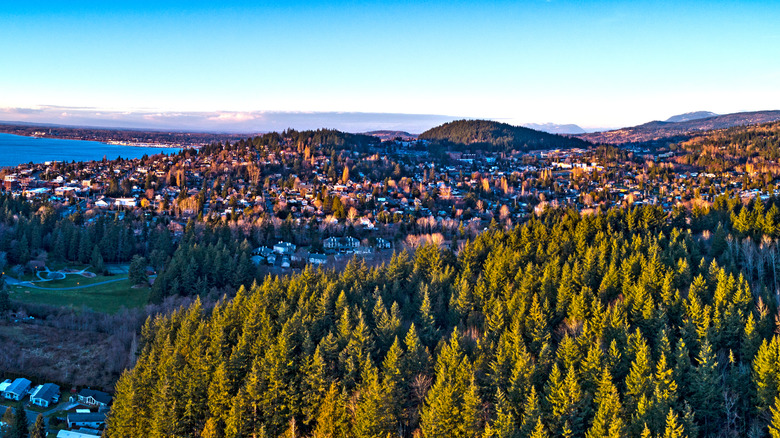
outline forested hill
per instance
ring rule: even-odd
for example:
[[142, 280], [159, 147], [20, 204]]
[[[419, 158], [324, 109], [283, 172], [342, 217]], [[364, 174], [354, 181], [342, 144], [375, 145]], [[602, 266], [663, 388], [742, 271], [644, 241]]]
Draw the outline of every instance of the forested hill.
[[492, 121], [480, 120], [460, 120], [447, 123], [431, 129], [419, 135], [418, 139], [449, 143], [457, 146], [487, 150], [499, 151], [520, 150], [524, 151], [546, 149], [587, 148], [591, 144], [579, 139], [538, 131], [531, 129]]
[[[310, 147], [318, 146], [333, 147], [339, 149], [359, 148], [378, 144], [382, 141], [374, 136], [363, 134], [353, 134], [331, 129], [324, 129], [299, 131], [291, 129], [280, 132], [272, 132], [236, 142], [232, 145], [232, 149], [239, 150], [244, 148], [250, 143], [255, 147], [263, 146], [275, 152], [287, 146]], [[215, 143], [201, 148], [202, 153], [210, 154], [217, 153], [226, 147], [220, 143]]]
[[120, 378], [106, 433], [107, 438], [154, 437], [555, 437], [732, 437], [778, 435], [780, 427], [780, 338], [775, 332], [778, 243], [780, 215], [776, 200], [747, 203], [722, 195], [711, 207], [688, 214], [681, 209], [668, 216], [655, 205], [582, 216], [574, 211], [556, 210], [506, 232], [495, 225], [455, 253], [431, 245], [420, 247], [412, 257], [402, 252], [386, 265], [374, 269], [353, 261], [342, 273], [308, 269], [289, 278], [271, 277], [211, 309], [195, 305], [146, 322], [137, 365]]

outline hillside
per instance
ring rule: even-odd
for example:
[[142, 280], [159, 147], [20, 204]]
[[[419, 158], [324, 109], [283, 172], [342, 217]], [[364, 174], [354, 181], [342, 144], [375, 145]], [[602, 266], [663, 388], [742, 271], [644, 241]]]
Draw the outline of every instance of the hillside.
[[670, 149], [676, 153], [675, 161], [679, 164], [695, 166], [708, 172], [721, 172], [729, 170], [753, 172], [760, 171], [775, 174], [780, 171], [780, 167], [777, 162], [780, 157], [780, 121], [765, 124], [734, 127], [729, 129], [713, 131], [698, 135], [679, 143], [671, 145]]
[[484, 120], [460, 120], [447, 123], [424, 132], [419, 135], [419, 139], [464, 146], [474, 149], [515, 150], [560, 149], [579, 147], [587, 147], [588, 143], [579, 139], [562, 136], [497, 122]]
[[576, 137], [595, 143], [620, 144], [649, 142], [662, 140], [666, 142], [671, 142], [683, 140], [703, 131], [731, 128], [737, 126], [765, 123], [780, 120], [780, 111], [766, 111], [735, 113], [681, 122], [669, 122], [655, 121], [637, 126], [602, 132], [577, 135]]
[[774, 332], [775, 298], [768, 288], [775, 284], [770, 257], [777, 247], [744, 236], [763, 236], [764, 223], [777, 217], [778, 207], [727, 202], [726, 196], [706, 213], [689, 217], [692, 227], [709, 227], [722, 220], [710, 238], [674, 228], [660, 207], [649, 206], [594, 215], [555, 213], [510, 230], [486, 231], [464, 245], [457, 254], [430, 244], [419, 247], [412, 257], [404, 251], [375, 269], [353, 260], [344, 271], [306, 269], [290, 276], [271, 276], [211, 309], [198, 302], [146, 323], [136, 366], [119, 379], [105, 438], [165, 437], [317, 437], [453, 437], [737, 437], [765, 429], [779, 408], [780, 338]]

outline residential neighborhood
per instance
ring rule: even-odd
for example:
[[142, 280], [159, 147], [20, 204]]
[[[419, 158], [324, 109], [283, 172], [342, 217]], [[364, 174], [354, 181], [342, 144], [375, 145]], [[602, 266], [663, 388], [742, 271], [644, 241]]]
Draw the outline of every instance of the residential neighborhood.
[[27, 412], [27, 420], [31, 423], [35, 421], [38, 414], [43, 415], [49, 431], [59, 437], [74, 438], [85, 436], [93, 437], [100, 434], [105, 425], [106, 417], [112, 401], [112, 396], [102, 391], [85, 388], [78, 391], [74, 388], [70, 397], [62, 398], [60, 387], [56, 384], [47, 382], [33, 386], [31, 381], [25, 378], [7, 379], [0, 383], [0, 393], [5, 401], [3, 410], [21, 407]]

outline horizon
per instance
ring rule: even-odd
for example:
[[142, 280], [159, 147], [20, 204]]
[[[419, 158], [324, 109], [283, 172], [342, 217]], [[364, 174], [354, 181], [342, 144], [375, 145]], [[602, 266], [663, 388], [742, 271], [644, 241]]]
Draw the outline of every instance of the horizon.
[[587, 130], [627, 127], [694, 111], [710, 111], [720, 114], [774, 109], [780, 98], [780, 60], [765, 53], [780, 40], [774, 24], [780, 20], [780, 5], [772, 2], [642, 2], [627, 4], [602, 0], [579, 2], [543, 0], [523, 2], [429, 2], [413, 5], [390, 1], [317, 1], [273, 2], [260, 6], [241, 1], [222, 2], [219, 6], [204, 2], [114, 2], [109, 5], [93, 1], [59, 2], [36, 1], [8, 6], [0, 20], [0, 39], [16, 42], [4, 54], [10, 68], [0, 69], [0, 120], [131, 129], [167, 129], [230, 133], [312, 128], [314, 124], [354, 132], [385, 129], [418, 133], [449, 120], [484, 119], [513, 124], [575, 124]]

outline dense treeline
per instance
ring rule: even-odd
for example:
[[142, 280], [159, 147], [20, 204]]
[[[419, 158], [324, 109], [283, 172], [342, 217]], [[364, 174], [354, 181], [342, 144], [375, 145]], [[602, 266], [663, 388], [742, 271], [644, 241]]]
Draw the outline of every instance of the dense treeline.
[[347, 148], [359, 148], [379, 144], [381, 140], [377, 137], [361, 134], [354, 134], [328, 129], [298, 131], [293, 129], [288, 129], [281, 132], [272, 132], [236, 142], [231, 146], [228, 142], [224, 145], [218, 142], [201, 148], [199, 153], [214, 154], [224, 149], [231, 150], [242, 150], [247, 144], [259, 149], [261, 148], [273, 151], [279, 151], [287, 145], [334, 148], [338, 149]]
[[574, 148], [586, 148], [591, 144], [579, 139], [542, 132], [527, 128], [485, 120], [459, 120], [444, 124], [428, 130], [419, 135], [418, 139], [450, 143], [454, 145], [467, 146], [467, 149], [473, 149], [499, 151], [508, 151], [513, 150], [525, 151], [539, 149]]
[[713, 233], [682, 230], [656, 206], [614, 210], [586, 216], [558, 209], [513, 230], [487, 230], [455, 253], [430, 245], [419, 248], [413, 256], [401, 252], [386, 266], [370, 269], [355, 260], [341, 273], [310, 270], [288, 278], [269, 278], [208, 310], [199, 303], [145, 323], [137, 366], [119, 379], [107, 437], [275, 437], [279, 436], [354, 437], [416, 436], [433, 437], [487, 437], [754, 436], [777, 435], [780, 425], [780, 337], [774, 335], [777, 303], [774, 293], [778, 249], [774, 240], [755, 227], [757, 206], [733, 208], [755, 219], [751, 229], [731, 233], [729, 208], [700, 211], [690, 221], [697, 228], [716, 220], [722, 225]]
[[247, 239], [239, 240], [237, 231], [227, 226], [196, 227], [191, 220], [172, 257], [164, 266], [159, 268], [159, 274], [152, 287], [150, 302], [161, 302], [165, 296], [204, 296], [214, 289], [220, 290], [226, 287], [235, 290], [242, 285], [250, 285], [260, 273], [256, 265], [251, 262], [250, 253], [253, 248]]
[[100, 271], [106, 263], [128, 262], [134, 255], [165, 259], [173, 253], [172, 235], [165, 226], [133, 221], [129, 215], [121, 220], [118, 214], [98, 217], [96, 220], [87, 222], [79, 212], [63, 218], [47, 203], [36, 202], [32, 203], [22, 198], [14, 199], [10, 193], [0, 192], [0, 252], [7, 253], [7, 265], [24, 265], [33, 260], [50, 261], [65, 261], [91, 264]]

